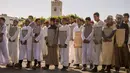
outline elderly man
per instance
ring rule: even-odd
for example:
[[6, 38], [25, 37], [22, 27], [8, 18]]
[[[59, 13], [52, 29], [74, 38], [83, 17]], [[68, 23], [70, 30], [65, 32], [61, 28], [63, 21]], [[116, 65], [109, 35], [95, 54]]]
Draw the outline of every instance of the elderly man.
[[[117, 23], [116, 27], [118, 31], [116, 31], [117, 35], [116, 33], [115, 47], [114, 49], [115, 53], [115, 67], [117, 72], [119, 72], [120, 68], [121, 67], [125, 67], [127, 71], [128, 72], [129, 72], [128, 68], [129, 70], [129, 52], [127, 44], [129, 39], [129, 28], [128, 24], [124, 23], [123, 22], [123, 16], [119, 14], [117, 14], [116, 17], [116, 23]], [[119, 32], [119, 36], [117, 32], [121, 30], [122, 29], [124, 29], [124, 32]], [[121, 39], [122, 39], [122, 41], [118, 41]]]
[[102, 44], [102, 68], [100, 72], [105, 72], [105, 68], [107, 72], [110, 73], [111, 66], [113, 57], [113, 52], [114, 44], [113, 46], [114, 42], [114, 38], [115, 28], [113, 26], [114, 22], [113, 24], [113, 17], [110, 15], [109, 15], [106, 20], [106, 24], [103, 28], [102, 32], [103, 36], [102, 34], [103, 39]]

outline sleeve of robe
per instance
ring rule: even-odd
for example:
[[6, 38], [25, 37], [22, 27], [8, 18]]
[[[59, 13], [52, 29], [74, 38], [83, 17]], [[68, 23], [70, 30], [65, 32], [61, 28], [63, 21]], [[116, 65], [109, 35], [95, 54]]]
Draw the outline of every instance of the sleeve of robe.
[[47, 31], [46, 28], [43, 28], [43, 30], [42, 34], [43, 32], [42, 41], [43, 39], [42, 44], [44, 44], [40, 46], [42, 46], [42, 51], [43, 55], [48, 55], [48, 51], [45, 38], [47, 35], [46, 36]]
[[30, 38], [31, 32], [32, 32], [32, 28], [30, 27], [28, 27], [28, 31], [27, 35], [23, 38], [23, 41], [28, 40], [26, 39]]
[[60, 44], [60, 40], [58, 35], [58, 46]]
[[84, 28], [83, 26], [82, 35], [81, 33], [82, 40], [85, 40], [86, 39], [84, 35]]
[[13, 36], [9, 39], [13, 40], [17, 39], [17, 38], [19, 34], [19, 27], [18, 29], [14, 35], [15, 36]]
[[22, 31], [22, 29], [20, 29], [20, 40], [23, 40]]
[[91, 41], [93, 39], [93, 35], [94, 31], [92, 28], [92, 31], [88, 37], [85, 39]]
[[10, 33], [7, 33], [7, 38], [11, 38], [12, 37], [8, 34]]
[[129, 36], [129, 28], [128, 24], [124, 24], [125, 26], [126, 31], [125, 32], [125, 44], [128, 44]]
[[75, 38], [75, 32], [76, 28], [74, 28], [73, 31], [73, 41]]
[[71, 32], [70, 27], [68, 27], [67, 34], [67, 38], [65, 42], [65, 44], [69, 44]]
[[9, 35], [10, 28], [9, 26], [9, 30], [7, 32], [7, 38], [8, 38], [12, 37]]
[[41, 40], [43, 36], [43, 33], [42, 28], [39, 35], [39, 36], [34, 40], [39, 41]]
[[7, 34], [7, 29], [6, 25], [3, 25], [3, 29], [2, 32], [5, 37]]

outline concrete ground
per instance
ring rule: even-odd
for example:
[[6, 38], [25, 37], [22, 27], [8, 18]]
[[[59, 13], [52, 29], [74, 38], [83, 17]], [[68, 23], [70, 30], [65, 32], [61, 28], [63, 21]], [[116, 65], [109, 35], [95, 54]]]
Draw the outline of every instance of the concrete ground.
[[[70, 66], [72, 67], [67, 70], [69, 71], [60, 71], [60, 70], [62, 67], [63, 66], [59, 66], [59, 70], [53, 70], [55, 67], [54, 66], [50, 66], [50, 70], [37, 69], [35, 70], [28, 70], [25, 68], [26, 62], [24, 62], [23, 65], [23, 69], [19, 70], [18, 70], [11, 68], [5, 68], [4, 66], [0, 66], [3, 68], [0, 68], [0, 73], [93, 73], [91, 72], [86, 72], [88, 71], [84, 72], [83, 72], [80, 70], [73, 69], [73, 66]], [[121, 70], [120, 73], [127, 73], [123, 70]], [[42, 65], [43, 66], [46, 64], [43, 62]], [[99, 66], [99, 71], [101, 68], [101, 66]], [[115, 73], [113, 69], [112, 72], [113, 73]]]

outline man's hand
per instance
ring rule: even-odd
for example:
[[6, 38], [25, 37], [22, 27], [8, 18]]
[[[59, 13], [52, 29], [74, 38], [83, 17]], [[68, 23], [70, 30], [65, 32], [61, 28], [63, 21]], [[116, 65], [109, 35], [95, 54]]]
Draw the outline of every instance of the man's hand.
[[67, 44], [65, 44], [64, 47], [67, 48]]
[[60, 47], [58, 48], [62, 48], [62, 45], [61, 44], [57, 45]]
[[39, 41], [34, 40], [35, 43], [38, 43]]
[[90, 43], [90, 41], [85, 39], [83, 42], [86, 43]]
[[12, 41], [9, 37], [9, 41], [11, 42]]
[[93, 41], [95, 42], [93, 43], [98, 44], [98, 41], [96, 40]]

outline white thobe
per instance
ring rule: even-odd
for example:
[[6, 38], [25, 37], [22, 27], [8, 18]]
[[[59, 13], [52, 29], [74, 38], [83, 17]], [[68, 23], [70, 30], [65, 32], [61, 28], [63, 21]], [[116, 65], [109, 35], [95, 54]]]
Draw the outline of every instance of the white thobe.
[[10, 42], [9, 40], [8, 45], [9, 53], [12, 63], [16, 64], [17, 62], [18, 64], [19, 54], [19, 33], [20, 29], [16, 26], [14, 27], [17, 27], [17, 30], [13, 36], [10, 36], [8, 32], [8, 40], [10, 38], [11, 41], [16, 40], [14, 42]]
[[[70, 27], [67, 25], [61, 25], [63, 26], [59, 27], [59, 31], [66, 31], [67, 33], [67, 37], [65, 43], [66, 45], [67, 43], [67, 48], [60, 48], [60, 52], [61, 60], [61, 65], [66, 66], [70, 65], [69, 64], [69, 47], [70, 33]], [[58, 44], [60, 44], [60, 40], [58, 38]]]
[[[82, 48], [74, 48], [75, 53], [74, 54], [74, 64], [81, 64], [82, 62]], [[74, 28], [73, 33], [73, 39], [75, 39], [75, 33], [78, 32], [82, 32], [82, 30], [83, 26], [78, 27], [78, 25]]]
[[[69, 48], [69, 63], [73, 63], [72, 62], [74, 59], [73, 55], [74, 57], [74, 43], [72, 39], [70, 39]], [[74, 27], [78, 24], [74, 23], [73, 24], [69, 24], [70, 27], [72, 26]], [[71, 29], [71, 34], [74, 34], [72, 33], [73, 31], [71, 28], [69, 29]], [[70, 35], [70, 37], [71, 37], [71, 36]]]
[[47, 33], [48, 27], [44, 26], [43, 28], [43, 32], [42, 45], [42, 54], [44, 55], [48, 55], [48, 51], [46, 43], [45, 37], [47, 37]]
[[8, 45], [7, 34], [7, 30], [6, 25], [1, 26], [3, 27], [2, 31], [3, 35], [3, 40], [4, 41], [0, 42], [0, 49], [1, 53], [0, 51], [0, 57], [2, 58], [1, 61], [3, 58], [3, 63], [8, 64], [9, 64], [9, 53], [7, 45]]
[[82, 38], [82, 41], [86, 40], [84, 39], [91, 41], [88, 43], [83, 43], [82, 46], [82, 64], [85, 64], [90, 65], [91, 64], [93, 59], [92, 55], [93, 49], [93, 39], [92, 41], [93, 37], [93, 28], [92, 31], [87, 38], [85, 38], [84, 33], [85, 26], [84, 28], [83, 26], [82, 36], [81, 34]]
[[[100, 44], [93, 44], [94, 46], [93, 50], [94, 48], [93, 53], [93, 64], [95, 65], [99, 65], [100, 61], [100, 56], [102, 47], [101, 49], [102, 46], [101, 41], [101, 40], [97, 42]], [[94, 31], [94, 35], [93, 39], [99, 40], [94, 37], [98, 37], [102, 38], [102, 34], [99, 33], [102, 33], [102, 27], [106, 25], [105, 24], [104, 22], [100, 20], [100, 21], [96, 23], [93, 25]], [[98, 30], [98, 31], [97, 32], [97, 30]], [[96, 33], [96, 34], [95, 35], [95, 33]]]
[[[21, 29], [20, 34], [20, 41], [21, 41], [25, 42], [27, 39], [27, 43], [28, 44], [24, 45], [20, 43], [20, 51], [19, 49], [20, 53], [19, 56], [19, 60], [23, 60], [25, 57], [26, 56], [28, 61], [31, 61], [32, 59], [31, 60], [32, 56], [32, 28], [29, 26], [25, 26]], [[22, 30], [28, 30], [28, 32], [26, 36], [24, 38], [22, 35]]]
[[[41, 26], [40, 34], [34, 39], [39, 42], [37, 43], [33, 42], [33, 55], [34, 59], [39, 60], [37, 61], [42, 61], [43, 56], [42, 58], [43, 55], [42, 54], [42, 44], [43, 46], [42, 41], [44, 40], [42, 40], [44, 32], [43, 34], [43, 30]], [[33, 33], [33, 38], [35, 35], [35, 33]]]

